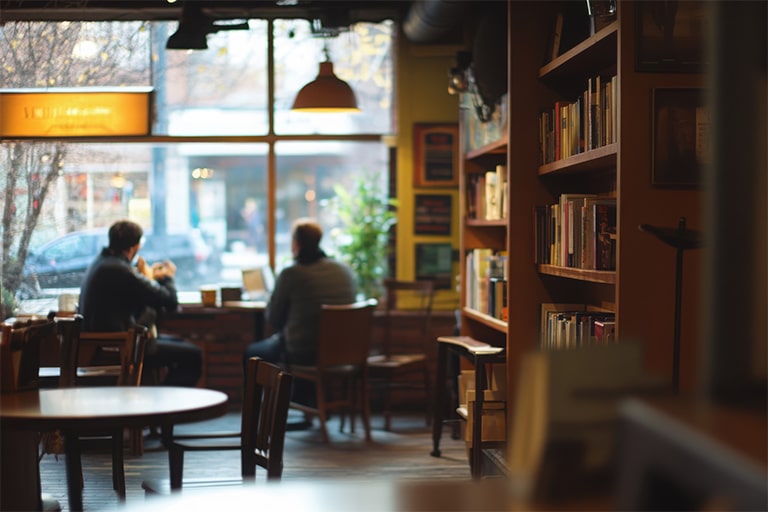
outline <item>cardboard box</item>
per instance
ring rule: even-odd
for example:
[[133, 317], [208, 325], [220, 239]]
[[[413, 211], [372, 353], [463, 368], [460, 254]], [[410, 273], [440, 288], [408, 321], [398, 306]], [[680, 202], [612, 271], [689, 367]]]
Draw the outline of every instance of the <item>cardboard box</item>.
[[[506, 440], [506, 401], [490, 401], [483, 404], [482, 431], [482, 441], [500, 441], [502, 442]], [[470, 448], [472, 446], [473, 426], [474, 415], [473, 411], [474, 407], [474, 402], [469, 402], [467, 409], [467, 419], [464, 431], [464, 438]]]
[[[484, 400], [489, 401], [502, 401], [506, 400], [506, 367], [502, 364], [490, 365], [486, 373], [487, 381], [486, 385], [487, 387], [484, 393]], [[474, 370], [462, 370], [458, 377], [458, 398], [460, 407], [466, 407], [468, 402], [474, 400], [475, 394], [475, 374]]]

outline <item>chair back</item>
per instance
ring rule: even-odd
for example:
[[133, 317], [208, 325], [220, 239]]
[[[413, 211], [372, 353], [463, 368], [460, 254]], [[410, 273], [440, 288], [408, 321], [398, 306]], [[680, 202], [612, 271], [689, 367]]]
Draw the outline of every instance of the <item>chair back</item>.
[[247, 361], [245, 383], [245, 388], [241, 428], [241, 449], [243, 476], [254, 476], [256, 464], [267, 470], [267, 479], [280, 479], [283, 471], [283, 453], [288, 411], [290, 402], [293, 377], [277, 366], [257, 357], [252, 357]]
[[56, 323], [56, 335], [57, 341], [56, 345], [59, 353], [59, 374], [58, 387], [62, 388], [67, 387], [74, 387], [76, 383], [77, 373], [77, 364], [79, 352], [79, 342], [83, 317], [78, 314], [69, 316], [53, 316]]
[[55, 322], [47, 318], [29, 318], [31, 319], [20, 321], [7, 320], [2, 326], [2, 340], [0, 340], [0, 362], [3, 366], [0, 370], [2, 392], [13, 392], [39, 388], [40, 354], [40, 347], [44, 340], [55, 337]]
[[411, 313], [418, 319], [421, 338], [425, 339], [429, 329], [434, 298], [434, 282], [430, 280], [407, 281], [392, 279], [386, 279], [384, 283], [386, 304], [384, 337], [380, 351], [387, 358], [391, 357], [395, 351], [393, 344], [394, 335], [393, 328], [395, 321], [394, 311], [407, 311]]
[[373, 327], [373, 314], [378, 302], [374, 299], [349, 304], [337, 305], [323, 305], [321, 309], [318, 338], [317, 366], [319, 370], [332, 367], [351, 365], [365, 367], [369, 353]]
[[[148, 331], [145, 327], [137, 325], [125, 331], [107, 332], [81, 332], [79, 340], [78, 373], [78, 383], [90, 376], [104, 375], [99, 367], [106, 367], [119, 368], [117, 372], [106, 372], [112, 376], [117, 376], [117, 386], [136, 386], [140, 384], [143, 371], [144, 356], [148, 339]], [[92, 359], [100, 350], [106, 353], [115, 355], [115, 360], [100, 364]]]

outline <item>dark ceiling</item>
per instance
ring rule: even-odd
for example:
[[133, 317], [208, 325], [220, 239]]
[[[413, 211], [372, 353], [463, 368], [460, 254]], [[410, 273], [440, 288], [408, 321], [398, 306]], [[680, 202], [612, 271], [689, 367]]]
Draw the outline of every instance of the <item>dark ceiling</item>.
[[[208, 15], [217, 19], [295, 17], [312, 19], [333, 16], [340, 18], [348, 18], [352, 21], [375, 21], [395, 17], [401, 18], [409, 7], [411, 2], [388, 0], [358, 1], [350, 0], [296, 0], [292, 1], [262, 0], [185, 0], [203, 6]], [[180, 0], [170, 3], [166, 0], [0, 0], [0, 16], [3, 21], [18, 20], [178, 20], [184, 0]]]
[[420, 43], [453, 42], [461, 39], [461, 26], [468, 11], [476, 9], [482, 2], [451, 0], [180, 0], [170, 3], [166, 0], [0, 0], [0, 23], [23, 20], [35, 21], [178, 20], [184, 1], [200, 5], [209, 18], [223, 20], [262, 18], [301, 18], [319, 21], [324, 28], [344, 27], [360, 21], [376, 22], [391, 19], [401, 24], [407, 37], [412, 41]]

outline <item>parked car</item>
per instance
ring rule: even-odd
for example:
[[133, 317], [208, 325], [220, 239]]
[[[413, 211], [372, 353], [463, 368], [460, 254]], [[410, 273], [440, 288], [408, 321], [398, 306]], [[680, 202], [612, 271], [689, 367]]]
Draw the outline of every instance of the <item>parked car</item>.
[[[44, 290], [51, 289], [55, 290], [80, 287], [86, 271], [95, 257], [108, 243], [107, 229], [98, 229], [73, 232], [53, 240], [30, 252], [25, 263], [19, 298], [24, 299], [34, 298], [45, 294]], [[155, 236], [151, 233], [145, 233], [142, 247], [139, 253], [150, 263], [170, 259], [177, 267], [177, 278], [179, 287], [196, 286], [209, 279], [219, 266], [212, 258], [213, 252], [210, 246], [196, 230], [181, 234], [170, 234]]]

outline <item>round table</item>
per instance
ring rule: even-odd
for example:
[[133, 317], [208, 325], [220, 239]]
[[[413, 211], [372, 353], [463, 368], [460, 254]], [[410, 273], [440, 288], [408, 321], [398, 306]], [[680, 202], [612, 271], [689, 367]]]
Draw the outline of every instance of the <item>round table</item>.
[[[75, 435], [81, 431], [136, 427], [151, 425], [171, 426], [175, 424], [201, 421], [224, 415], [227, 411], [227, 395], [219, 391], [197, 388], [152, 386], [142, 387], [118, 387], [113, 386], [49, 389], [3, 394], [0, 400], [0, 432], [3, 452], [0, 485], [1, 509], [6, 510], [40, 508], [40, 485], [37, 464], [37, 433], [59, 429], [66, 435]], [[82, 491], [78, 475], [69, 464], [71, 457], [66, 457], [69, 505], [71, 510], [82, 510]]]

